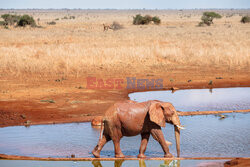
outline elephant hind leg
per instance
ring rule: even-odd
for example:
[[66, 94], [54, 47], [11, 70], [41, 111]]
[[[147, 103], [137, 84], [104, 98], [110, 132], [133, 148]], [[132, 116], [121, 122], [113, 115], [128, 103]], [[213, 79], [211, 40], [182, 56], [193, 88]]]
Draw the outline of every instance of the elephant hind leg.
[[98, 143], [93, 150], [92, 153], [96, 158], [99, 158], [100, 157], [100, 153], [103, 147], [107, 142], [111, 140], [111, 138], [107, 135], [104, 134], [101, 139], [100, 139]]

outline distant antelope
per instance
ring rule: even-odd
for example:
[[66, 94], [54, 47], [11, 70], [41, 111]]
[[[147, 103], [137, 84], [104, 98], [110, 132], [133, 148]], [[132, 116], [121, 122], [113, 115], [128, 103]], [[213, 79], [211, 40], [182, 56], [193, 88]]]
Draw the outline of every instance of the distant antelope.
[[112, 29], [113, 28], [109, 25], [107, 25], [103, 24], [104, 30], [104, 31], [108, 31], [108, 29]]

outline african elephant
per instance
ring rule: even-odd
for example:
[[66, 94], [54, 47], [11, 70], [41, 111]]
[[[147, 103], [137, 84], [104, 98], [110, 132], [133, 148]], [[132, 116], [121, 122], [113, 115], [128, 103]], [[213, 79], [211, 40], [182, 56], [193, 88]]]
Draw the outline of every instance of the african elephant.
[[159, 142], [164, 152], [164, 157], [174, 157], [169, 151], [167, 143], [164, 138], [163, 131], [162, 133], [161, 127], [165, 127], [165, 122], [169, 123], [174, 125], [176, 142], [177, 155], [179, 158], [180, 152], [180, 129], [183, 129], [180, 122], [177, 112], [174, 107], [171, 103], [154, 100], [139, 103], [129, 100], [118, 102], [109, 107], [104, 116], [100, 134], [99, 142], [93, 150], [92, 153], [95, 157], [100, 157], [100, 153], [103, 147], [108, 141], [112, 140], [114, 144], [115, 153], [115, 157], [120, 158], [125, 157], [120, 148], [120, 139], [124, 136], [135, 136], [141, 133], [141, 144], [138, 157], [141, 158], [147, 157], [143, 154], [145, 153], [150, 134], [152, 135], [155, 140]]

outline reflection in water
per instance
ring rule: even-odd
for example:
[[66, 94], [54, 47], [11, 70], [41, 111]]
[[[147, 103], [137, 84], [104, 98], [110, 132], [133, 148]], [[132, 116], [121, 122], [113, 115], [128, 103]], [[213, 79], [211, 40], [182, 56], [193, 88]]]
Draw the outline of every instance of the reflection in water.
[[[123, 162], [126, 160], [115, 160], [114, 163], [114, 167], [121, 167]], [[96, 160], [92, 161], [93, 166], [96, 167], [102, 167], [102, 165], [100, 161]], [[141, 167], [141, 166], [140, 165], [140, 167]]]
[[[165, 160], [164, 163], [159, 165], [159, 167], [180, 167], [180, 160]], [[122, 165], [125, 160], [115, 160], [114, 163], [114, 167], [122, 167]], [[103, 167], [101, 163], [101, 161], [95, 160], [93, 162], [92, 160], [92, 165], [95, 167]], [[137, 162], [139, 162], [139, 167], [147, 167], [145, 161], [146, 160], [141, 159]]]
[[164, 163], [165, 166], [163, 167], [180, 167], [180, 160], [165, 160]]

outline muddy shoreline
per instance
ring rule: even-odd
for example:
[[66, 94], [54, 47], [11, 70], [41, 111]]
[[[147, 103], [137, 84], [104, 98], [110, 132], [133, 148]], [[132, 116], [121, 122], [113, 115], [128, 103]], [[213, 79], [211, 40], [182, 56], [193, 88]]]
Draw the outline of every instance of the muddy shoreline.
[[[0, 159], [13, 160], [30, 160], [49, 161], [92, 161], [97, 160], [101, 161], [120, 160], [138, 160], [142, 159], [149, 160], [230, 160], [238, 157], [182, 157], [176, 158], [178, 157], [170, 158], [159, 157], [149, 158], [140, 158], [134, 157], [116, 158], [50, 158], [52, 157], [44, 158], [36, 157], [24, 156], [8, 155], [4, 154], [0, 154]], [[250, 157], [244, 157], [242, 158], [239, 159], [250, 160]]]
[[[74, 118], [66, 120], [59, 120], [38, 122], [37, 123], [35, 122], [29, 124], [19, 125], [14, 125], [0, 126], [0, 128], [12, 126], [24, 126], [41, 125], [59, 124], [70, 123], [75, 123], [90, 122], [95, 118], [101, 116], [87, 116], [85, 117], [80, 119], [78, 118]], [[179, 116], [187, 116], [204, 115], [214, 115], [228, 113], [246, 113], [250, 112], [250, 109], [246, 110], [234, 110], [216, 111], [187, 111], [183, 112], [179, 111]], [[98, 124], [97, 126], [99, 126]]]
[[227, 160], [224, 164], [225, 167], [229, 167], [233, 166], [235, 167], [246, 166], [250, 165], [250, 157], [244, 157], [239, 158], [233, 157], [190, 157], [170, 158], [157, 157], [153, 158], [145, 158], [143, 159], [134, 157], [118, 158], [49, 158], [51, 157], [45, 158], [34, 157], [24, 156], [18, 156], [12, 155], [0, 154], [0, 160], [22, 160], [41, 161], [113, 161], [122, 160], [120, 161], [129, 160]]
[[[0, 95], [0, 127], [15, 126], [19, 125], [24, 126], [44, 124], [56, 124], [63, 123], [84, 122], [88, 122], [97, 116], [102, 116], [107, 108], [112, 104], [117, 101], [128, 99], [128, 94], [134, 92], [149, 91], [153, 89], [142, 89], [128, 90], [125, 88], [118, 90], [112, 90], [86, 89], [86, 80], [78, 80], [69, 79], [61, 83], [51, 82], [39, 82], [39, 85], [35, 85], [36, 83], [27, 81], [22, 84], [23, 86], [18, 85], [16, 81], [12, 82], [7, 80], [7, 82], [0, 82], [1, 86], [6, 87], [8, 86], [8, 92]], [[165, 84], [162, 90], [168, 90], [177, 91], [183, 89], [208, 89], [219, 88], [242, 87], [250, 87], [250, 78], [232, 79], [228, 79], [222, 79], [214, 81], [212, 85], [207, 84], [210, 81], [201, 81], [201, 79], [192, 83], [184, 82], [182, 78], [179, 82]], [[200, 112], [185, 112], [180, 115], [196, 115], [205, 114]], [[207, 111], [206, 114], [213, 114], [223, 113], [222, 111], [214, 112]], [[30, 92], [34, 91], [34, 87], [37, 88], [35, 94], [31, 94]], [[53, 99], [52, 103], [45, 101], [50, 99]], [[225, 111], [225, 113], [236, 112], [232, 110], [233, 111]], [[80, 84], [85, 86], [75, 86]], [[242, 112], [250, 112], [249, 111], [239, 111]], [[45, 91], [43, 90], [53, 90], [51, 91]], [[140, 78], [146, 78], [145, 76]], [[20, 80], [19, 83], [23, 83]]]

